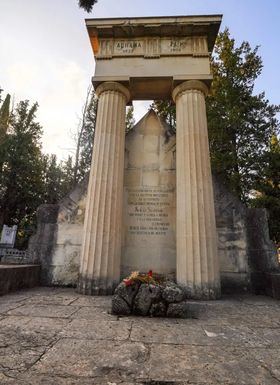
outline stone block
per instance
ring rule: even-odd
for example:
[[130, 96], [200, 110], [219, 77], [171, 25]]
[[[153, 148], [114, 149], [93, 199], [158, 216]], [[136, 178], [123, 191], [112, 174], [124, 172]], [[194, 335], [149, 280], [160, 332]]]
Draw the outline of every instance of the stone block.
[[131, 314], [131, 309], [126, 301], [118, 295], [114, 295], [112, 299], [112, 314], [119, 315], [127, 315]]
[[0, 295], [7, 294], [8, 292], [13, 291], [24, 288], [31, 288], [40, 285], [40, 265], [0, 265]]
[[151, 305], [150, 311], [150, 315], [153, 317], [165, 317], [166, 315], [167, 308], [166, 304], [162, 301], [155, 303]]
[[175, 303], [183, 301], [184, 297], [184, 293], [182, 289], [177, 285], [171, 282], [166, 285], [166, 286], [163, 290], [162, 295], [163, 299], [168, 303]]
[[169, 304], [167, 311], [167, 315], [168, 317], [177, 318], [193, 318], [198, 319], [206, 310], [206, 306], [205, 304], [201, 304], [197, 302], [188, 302], [184, 301], [184, 302], [177, 303], [173, 303]]
[[271, 296], [276, 299], [279, 300], [280, 300], [280, 273], [271, 273], [269, 274], [268, 274], [270, 279], [271, 285]]
[[144, 284], [142, 284], [139, 289], [134, 301], [133, 313], [144, 316], [148, 315], [150, 309], [153, 302], [155, 302], [161, 298], [161, 289], [159, 286]]
[[133, 303], [133, 301], [138, 292], [140, 286], [140, 282], [134, 282], [132, 285], [126, 286], [124, 282], [121, 282], [119, 286], [116, 288], [115, 293], [117, 295], [120, 297], [131, 307]]
[[43, 204], [39, 206], [37, 210], [37, 219], [38, 223], [50, 223], [54, 224], [57, 222], [57, 218], [59, 209], [59, 205], [51, 204]]

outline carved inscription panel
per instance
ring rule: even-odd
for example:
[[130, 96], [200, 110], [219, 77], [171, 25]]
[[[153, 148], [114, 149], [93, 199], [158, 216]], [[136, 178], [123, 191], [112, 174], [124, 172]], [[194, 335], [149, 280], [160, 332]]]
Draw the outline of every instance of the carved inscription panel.
[[175, 136], [167, 135], [168, 127], [164, 126], [154, 112], [150, 111], [135, 128], [130, 131], [126, 138], [126, 157], [124, 191], [123, 226], [122, 265], [122, 276], [128, 275], [132, 271], [147, 271], [151, 269], [158, 273], [169, 275], [175, 274], [176, 258], [176, 232], [175, 228], [176, 216], [176, 181], [175, 158]]
[[208, 51], [207, 38], [203, 36], [199, 37], [190, 37], [180, 38], [176, 37], [164, 38], [150, 38], [128, 39], [100, 39], [99, 44], [99, 50], [96, 56], [97, 59], [132, 56], [154, 57], [179, 55], [208, 56]]
[[168, 235], [172, 232], [171, 223], [171, 210], [173, 202], [173, 198], [174, 193], [159, 187], [150, 187], [144, 188], [128, 189], [128, 233], [131, 238], [135, 237], [146, 239], [146, 237], [152, 237], [156, 236], [158, 242], [159, 239]]

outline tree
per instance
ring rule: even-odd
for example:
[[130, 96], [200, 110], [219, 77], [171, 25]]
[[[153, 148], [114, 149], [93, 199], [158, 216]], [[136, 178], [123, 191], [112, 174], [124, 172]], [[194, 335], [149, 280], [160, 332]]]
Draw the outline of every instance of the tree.
[[4, 223], [6, 224], [18, 224], [20, 228], [25, 228], [28, 223], [29, 227], [34, 221], [35, 213], [38, 206], [42, 201], [44, 189], [42, 176], [43, 172], [43, 165], [41, 157], [41, 147], [40, 140], [42, 133], [42, 128], [36, 120], [37, 102], [30, 107], [28, 101], [22, 101], [16, 106], [15, 111], [10, 114], [9, 119], [9, 125], [5, 148], [5, 155], [3, 161], [2, 171], [0, 175], [0, 229]]
[[[97, 117], [98, 104], [98, 100], [94, 91], [91, 87], [88, 90], [85, 104], [84, 104], [82, 116], [80, 126], [78, 131], [74, 165], [72, 168], [73, 177], [72, 182], [72, 188], [79, 182], [83, 180], [88, 174], [90, 170], [92, 158], [92, 154], [94, 142], [94, 136]], [[127, 107], [126, 118], [126, 133], [131, 130], [135, 123], [134, 114], [134, 110], [133, 106]], [[70, 159], [68, 159], [68, 170], [70, 170]]]
[[157, 100], [152, 103], [151, 108], [153, 108], [159, 116], [163, 118], [173, 129], [176, 129], [176, 109], [175, 105], [172, 101], [158, 100]]
[[1, 107], [0, 108], [0, 143], [1, 145], [4, 141], [8, 128], [9, 124], [10, 110], [10, 98], [11, 100], [10, 94], [7, 94], [5, 99]]
[[[214, 53], [211, 63], [213, 78], [211, 93], [206, 99], [211, 161], [213, 171], [220, 176], [234, 193], [244, 202], [255, 207], [267, 207], [269, 214], [269, 223], [271, 237], [279, 242], [279, 207], [280, 203], [279, 190], [279, 146], [273, 145], [279, 136], [279, 122], [276, 115], [280, 110], [279, 106], [271, 105], [265, 97], [265, 93], [254, 95], [254, 87], [255, 81], [262, 71], [262, 61], [258, 53], [258, 47], [252, 49], [248, 42], [244, 42], [237, 46], [234, 40], [227, 29], [218, 35], [214, 49]], [[176, 116], [174, 103], [167, 101], [155, 101], [152, 106], [166, 121], [174, 127], [176, 126]]]
[[69, 183], [69, 175], [67, 167], [67, 162], [63, 163], [63, 162], [58, 163], [56, 155], [53, 154], [49, 155], [42, 155], [43, 167], [43, 177], [44, 191], [42, 199], [42, 202], [50, 204], [56, 204], [68, 193], [70, 188]]
[[271, 237], [278, 245], [280, 242], [280, 224], [279, 220], [280, 216], [280, 142], [275, 133], [271, 138], [269, 150], [264, 153], [262, 159], [262, 166], [258, 173], [255, 185], [255, 198], [250, 199], [253, 207], [264, 207], [268, 210], [269, 216], [269, 228]]
[[[261, 74], [262, 66], [262, 61], [258, 53], [258, 47], [252, 49], [248, 42], [243, 42], [238, 48], [227, 29], [218, 35], [211, 64], [213, 76], [211, 93], [206, 99], [211, 161], [213, 171], [221, 176], [231, 189], [239, 198], [248, 203], [250, 199], [250, 192], [254, 185], [256, 177], [261, 165], [262, 155], [267, 151], [273, 133], [279, 134], [279, 123], [276, 116], [280, 106], [270, 105], [264, 93], [253, 95], [255, 79]], [[155, 101], [152, 106], [172, 127], [176, 127], [176, 115], [174, 103], [170, 101]]]
[[77, 136], [74, 165], [73, 168], [73, 173], [72, 188], [79, 182], [84, 179], [85, 175], [89, 172], [91, 163], [92, 153], [94, 138], [94, 134], [97, 114], [98, 100], [92, 87], [91, 86], [88, 88], [86, 100], [84, 105], [77, 135]]
[[129, 106], [127, 109], [126, 114], [126, 133], [127, 133], [134, 127], [135, 123], [134, 112], [134, 108], [133, 106]]
[[[6, 145], [7, 131], [9, 126], [10, 108], [10, 96], [8, 93], [1, 107], [0, 108], [0, 172], [2, 172], [2, 170], [5, 154], [6, 149]], [[0, 88], [0, 98], [1, 96], [1, 92], [2, 90]]]
[[272, 133], [279, 133], [279, 123], [276, 118], [276, 113], [280, 110], [278, 106], [270, 105], [264, 93], [253, 95], [255, 81], [262, 71], [262, 61], [258, 53], [258, 47], [252, 49], [247, 41], [236, 47], [234, 39], [230, 37], [228, 29], [227, 29], [218, 35], [211, 64], [213, 75], [213, 81], [210, 95], [207, 100], [208, 125], [211, 157], [213, 169], [223, 178], [234, 192], [245, 202], [250, 201], [250, 193], [253, 187], [262, 162], [262, 155], [268, 150]]
[[98, 0], [79, 0], [79, 7], [84, 9], [87, 13], [91, 12], [94, 5], [95, 4], [96, 4]]

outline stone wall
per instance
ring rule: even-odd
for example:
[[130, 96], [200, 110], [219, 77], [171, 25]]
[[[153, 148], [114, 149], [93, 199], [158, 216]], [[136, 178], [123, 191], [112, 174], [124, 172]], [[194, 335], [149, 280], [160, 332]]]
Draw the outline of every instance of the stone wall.
[[269, 285], [266, 277], [268, 273], [280, 271], [280, 267], [278, 261], [276, 248], [269, 237], [267, 213], [265, 209], [258, 209], [248, 208], [237, 199], [217, 176], [213, 176], [213, 180], [217, 228], [218, 234], [218, 250], [220, 259], [222, 292], [245, 291], [252, 290], [258, 293], [264, 293]]
[[[222, 288], [223, 292], [242, 291], [251, 290], [253, 285], [256, 291], [263, 292], [265, 284], [265, 277], [268, 272], [279, 272], [279, 267], [276, 250], [269, 238], [266, 211], [262, 209], [248, 209], [235, 197], [228, 190], [218, 178], [214, 176], [213, 180], [218, 238], [218, 249], [221, 268]], [[42, 267], [41, 272], [43, 284], [50, 285], [76, 286], [79, 267], [79, 262], [82, 239], [87, 180], [72, 192], [58, 205], [43, 205], [38, 208], [37, 217], [38, 223], [37, 232], [31, 239], [29, 245], [29, 251], [33, 257], [33, 262], [40, 262]], [[123, 266], [123, 276], [128, 273]], [[174, 261], [174, 273], [175, 271], [175, 259]]]
[[247, 290], [250, 284], [250, 273], [248, 257], [248, 243], [246, 225], [247, 208], [230, 192], [219, 178], [214, 175], [213, 181], [217, 229], [218, 235], [218, 249], [220, 262], [221, 276], [221, 282], [223, 291], [232, 289]]
[[[147, 271], [151, 269], [174, 278], [176, 267], [176, 244], [175, 240], [176, 204], [175, 200], [176, 188], [175, 177], [176, 139], [173, 130], [159, 119], [151, 110], [132, 130], [126, 137], [124, 192], [123, 227], [121, 273], [123, 278], [134, 270]], [[248, 209], [227, 189], [222, 180], [214, 176], [213, 180], [218, 242], [218, 248], [221, 270], [222, 292], [255, 290], [257, 292], [263, 292], [272, 279], [267, 273], [279, 272], [276, 249], [269, 238], [266, 211], [261, 209]], [[37, 215], [38, 223], [37, 233], [30, 239], [29, 250], [34, 262], [41, 262], [42, 283], [46, 285], [54, 285], [73, 286], [77, 284], [82, 237], [87, 184], [87, 179], [78, 186], [58, 205], [43, 205], [39, 207]], [[143, 206], [150, 212], [142, 212]]]
[[38, 208], [37, 215], [37, 231], [35, 235], [31, 237], [29, 244], [29, 253], [33, 256], [33, 261], [41, 263], [41, 279], [43, 285], [49, 285], [76, 286], [79, 268], [80, 251], [82, 240], [83, 226], [87, 185], [87, 179], [79, 185], [66, 197], [57, 205], [42, 205]]

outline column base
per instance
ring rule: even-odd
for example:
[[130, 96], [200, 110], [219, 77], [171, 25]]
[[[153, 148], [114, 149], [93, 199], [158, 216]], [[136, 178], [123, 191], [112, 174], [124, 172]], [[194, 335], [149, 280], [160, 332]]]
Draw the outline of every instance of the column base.
[[78, 279], [77, 290], [77, 292], [84, 295], [97, 296], [103, 296], [110, 295], [114, 294], [115, 288], [118, 286], [119, 282], [108, 282], [108, 279], [104, 278], [92, 279], [87, 278], [80, 275]]
[[221, 288], [219, 283], [213, 284], [194, 285], [190, 284], [180, 284], [179, 282], [180, 287], [183, 289], [185, 296], [186, 299], [203, 300], [216, 300], [220, 298], [221, 296]]

